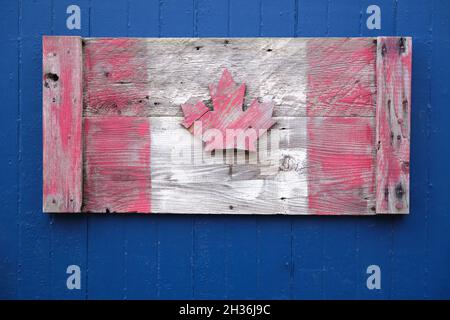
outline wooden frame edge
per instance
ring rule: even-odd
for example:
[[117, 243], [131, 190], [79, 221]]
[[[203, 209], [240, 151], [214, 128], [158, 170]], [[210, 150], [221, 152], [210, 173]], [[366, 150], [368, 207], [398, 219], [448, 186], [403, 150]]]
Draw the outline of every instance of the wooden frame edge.
[[81, 212], [82, 200], [82, 85], [82, 41], [80, 36], [43, 36], [42, 43], [43, 63], [42, 67], [43, 131], [43, 212]]
[[410, 187], [410, 147], [411, 91], [412, 43], [411, 37], [377, 37], [377, 46], [376, 75], [377, 90], [376, 113], [375, 123], [376, 127], [376, 213], [380, 214], [389, 213], [408, 214], [410, 205], [409, 191]]

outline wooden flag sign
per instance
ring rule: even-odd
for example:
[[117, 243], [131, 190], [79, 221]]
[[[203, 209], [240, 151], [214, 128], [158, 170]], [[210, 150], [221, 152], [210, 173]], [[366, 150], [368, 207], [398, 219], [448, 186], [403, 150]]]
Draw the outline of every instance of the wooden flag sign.
[[74, 212], [246, 214], [295, 214], [340, 215], [409, 214], [409, 179], [411, 58], [412, 50], [411, 38], [399, 37], [355, 38], [182, 38], [174, 39], [92, 38], [45, 36], [43, 42], [43, 212]]

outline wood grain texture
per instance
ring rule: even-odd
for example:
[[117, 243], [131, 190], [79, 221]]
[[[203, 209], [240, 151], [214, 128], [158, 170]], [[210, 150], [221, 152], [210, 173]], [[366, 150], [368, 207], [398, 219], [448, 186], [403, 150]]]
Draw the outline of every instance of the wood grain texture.
[[82, 50], [80, 37], [56, 37], [44, 36], [43, 41], [43, 134], [43, 212], [80, 212], [82, 201], [82, 74]]
[[[192, 145], [194, 137], [179, 125], [183, 118], [173, 117], [151, 117], [152, 149], [152, 210], [156, 213], [279, 214], [314, 214], [321, 213], [346, 214], [373, 214], [374, 192], [373, 178], [374, 170], [374, 118], [306, 117], [275, 117], [276, 124], [268, 134], [259, 140], [257, 153], [236, 154], [231, 150], [211, 153]], [[311, 199], [308, 195], [310, 186], [318, 186], [313, 188], [315, 205], [310, 205]], [[346, 166], [339, 165], [339, 160], [354, 160]], [[308, 155], [311, 149], [315, 150], [315, 155]], [[331, 136], [334, 143], [329, 143]], [[306, 125], [310, 121], [314, 125]]]
[[[187, 102], [209, 100], [208, 85], [226, 68], [234, 75], [237, 83], [247, 82], [247, 102], [257, 98], [274, 101], [274, 116], [307, 116], [307, 104], [309, 115], [346, 116], [374, 116], [375, 74], [375, 45], [372, 38], [340, 38], [322, 39], [300, 38], [222, 38], [112, 39], [91, 38], [85, 40], [85, 116], [108, 115], [153, 116], [183, 116], [179, 106]], [[306, 89], [309, 76], [316, 76], [313, 90], [324, 93], [321, 97], [307, 102]]]
[[[82, 211], [101, 212], [283, 214], [324, 214], [328, 215], [369, 214], [404, 211], [408, 206], [409, 172], [409, 156], [410, 44], [402, 38], [338, 38], [319, 39], [289, 38], [179, 39], [83, 38], [84, 172]], [[257, 131], [255, 136], [239, 132], [245, 139], [228, 139], [228, 129]], [[212, 130], [222, 133], [221, 141], [203, 134]], [[383, 184], [385, 207], [378, 201]], [[389, 194], [395, 194], [395, 204], [389, 205]], [[198, 133], [195, 126], [199, 121], [203, 126]], [[381, 108], [385, 100], [388, 108]], [[398, 137], [394, 146], [393, 136]]]
[[375, 162], [375, 156], [374, 139], [375, 135], [374, 124], [374, 118], [356, 118], [330, 117], [318, 118], [309, 118], [307, 131], [308, 171], [308, 201], [310, 213], [331, 215], [342, 214], [375, 214], [375, 190], [374, 186]]
[[371, 38], [324, 38], [322, 39], [312, 39], [307, 41], [307, 55], [308, 67], [306, 71], [307, 81], [307, 116], [366, 116], [373, 117], [375, 113], [376, 88], [375, 79], [375, 68], [376, 46]]
[[151, 187], [150, 164], [150, 124], [148, 118], [130, 117], [117, 117], [84, 118], [84, 178], [83, 201], [83, 211], [88, 212], [138, 212], [147, 213], [151, 212]]
[[409, 213], [409, 178], [410, 146], [411, 80], [412, 42], [411, 38], [377, 37], [377, 82], [378, 92], [377, 96], [376, 121], [377, 160], [376, 165], [376, 209], [377, 213]]

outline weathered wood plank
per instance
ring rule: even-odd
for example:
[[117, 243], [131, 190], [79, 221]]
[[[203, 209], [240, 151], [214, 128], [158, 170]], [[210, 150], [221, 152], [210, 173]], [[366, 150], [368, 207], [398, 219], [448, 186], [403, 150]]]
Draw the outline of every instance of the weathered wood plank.
[[376, 213], [409, 213], [409, 174], [410, 140], [411, 84], [412, 42], [411, 38], [403, 38], [377, 37], [377, 89], [378, 87], [376, 114], [376, 138], [377, 144], [376, 167]]
[[43, 41], [43, 182], [43, 212], [80, 212], [82, 201], [82, 74], [82, 50], [80, 37], [74, 37], [44, 36]]
[[[227, 156], [230, 151], [210, 153], [201, 148], [193, 147], [194, 137], [180, 125], [182, 118], [174, 117], [150, 117], [152, 131], [152, 212], [159, 213], [300, 214], [332, 213], [337, 214], [374, 214], [374, 186], [373, 181], [375, 154], [374, 145], [374, 118], [360, 117], [341, 118], [337, 117], [279, 117], [274, 119], [277, 123], [270, 131], [270, 135], [261, 137], [257, 153], [251, 152], [242, 158], [236, 159], [230, 164], [227, 160]], [[267, 139], [271, 141], [268, 148], [264, 148]], [[345, 166], [345, 161], [351, 158], [353, 162]], [[334, 143], [328, 143], [331, 136]], [[313, 196], [309, 196], [311, 187]], [[310, 155], [311, 148], [315, 152]], [[339, 159], [344, 162], [340, 166]]]
[[[334, 38], [328, 39], [294, 38], [234, 38], [230, 39], [210, 38], [196, 39], [192, 38], [174, 39], [109, 39], [94, 38], [85, 40], [84, 58], [85, 62], [85, 116], [112, 115], [145, 116], [183, 116], [179, 105], [209, 99], [208, 86], [226, 68], [234, 75], [237, 83], [247, 83], [246, 101], [250, 102], [257, 98], [274, 101], [274, 116], [375, 116], [375, 45], [372, 38]], [[306, 90], [316, 94], [307, 101]]]
[[151, 142], [150, 123], [147, 118], [131, 117], [97, 117], [97, 118], [84, 118], [84, 178], [83, 201], [83, 211], [90, 212], [136, 212], [147, 213], [151, 212], [151, 188], [150, 161], [150, 146]]
[[[68, 102], [81, 104], [81, 64], [83, 68], [84, 145], [77, 150], [84, 155], [84, 175], [77, 180], [84, 185], [76, 211], [99, 212], [278, 214], [349, 214], [402, 213], [409, 212], [409, 137], [411, 58], [411, 40], [407, 38], [364, 38], [295, 39], [278, 38], [232, 39], [84, 39], [83, 60], [80, 64], [78, 90], [80, 99]], [[212, 129], [225, 133], [230, 129], [247, 130], [255, 128], [272, 129], [239, 144], [239, 140], [219, 145], [201, 134]], [[45, 103], [59, 104], [56, 96], [60, 74], [67, 73], [68, 63], [61, 67], [54, 55], [47, 55], [61, 71], [45, 71], [44, 82], [44, 118], [48, 126]], [[61, 121], [64, 127], [71, 120], [66, 109], [57, 109], [65, 114]], [[203, 127], [199, 135], [192, 123], [200, 119]], [[81, 137], [81, 113], [79, 128]]]
[[375, 214], [374, 191], [375, 155], [374, 140], [375, 134], [373, 118], [354, 118], [326, 117], [324, 118], [308, 118], [307, 141], [308, 163], [310, 164], [308, 168], [308, 205], [311, 213], [332, 215], [339, 214]]
[[371, 38], [325, 38], [309, 40], [307, 46], [307, 58], [308, 62], [307, 77], [307, 116], [374, 116], [375, 112], [376, 87], [375, 80], [375, 70], [376, 46]]

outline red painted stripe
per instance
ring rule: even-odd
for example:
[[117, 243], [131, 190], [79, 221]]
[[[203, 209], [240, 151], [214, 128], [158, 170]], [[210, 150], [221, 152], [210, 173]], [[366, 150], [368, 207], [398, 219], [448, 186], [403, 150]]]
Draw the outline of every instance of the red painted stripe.
[[81, 83], [82, 75], [82, 60], [81, 37], [49, 37], [45, 36], [43, 40], [43, 212], [80, 212], [82, 203], [82, 87]]
[[109, 117], [84, 118], [85, 167], [84, 194], [84, 205], [83, 210], [89, 212], [132, 212], [151, 213], [151, 156], [150, 152], [151, 146], [150, 123], [149, 118], [131, 117]]
[[375, 110], [374, 106], [376, 97], [375, 78], [376, 45], [369, 38], [340, 38], [336, 39], [310, 39], [307, 43], [307, 55], [308, 65], [307, 78], [308, 87], [307, 116], [375, 116]]
[[[341, 214], [364, 214], [375, 213], [374, 183], [375, 157], [374, 145], [375, 131], [374, 127], [375, 97], [374, 79], [375, 71], [375, 44], [369, 39], [328, 39], [324, 40], [313, 39], [308, 42], [307, 55], [308, 66], [307, 99], [308, 178], [308, 205], [311, 213], [328, 215]], [[336, 117], [337, 114], [357, 115], [366, 117]]]
[[118, 38], [112, 39], [98, 39], [86, 43], [84, 50], [84, 85], [85, 91], [84, 100], [85, 106], [92, 114], [109, 115], [133, 115], [142, 114], [146, 104], [145, 102], [149, 99], [147, 70], [146, 66], [147, 52], [146, 42], [138, 39]]

